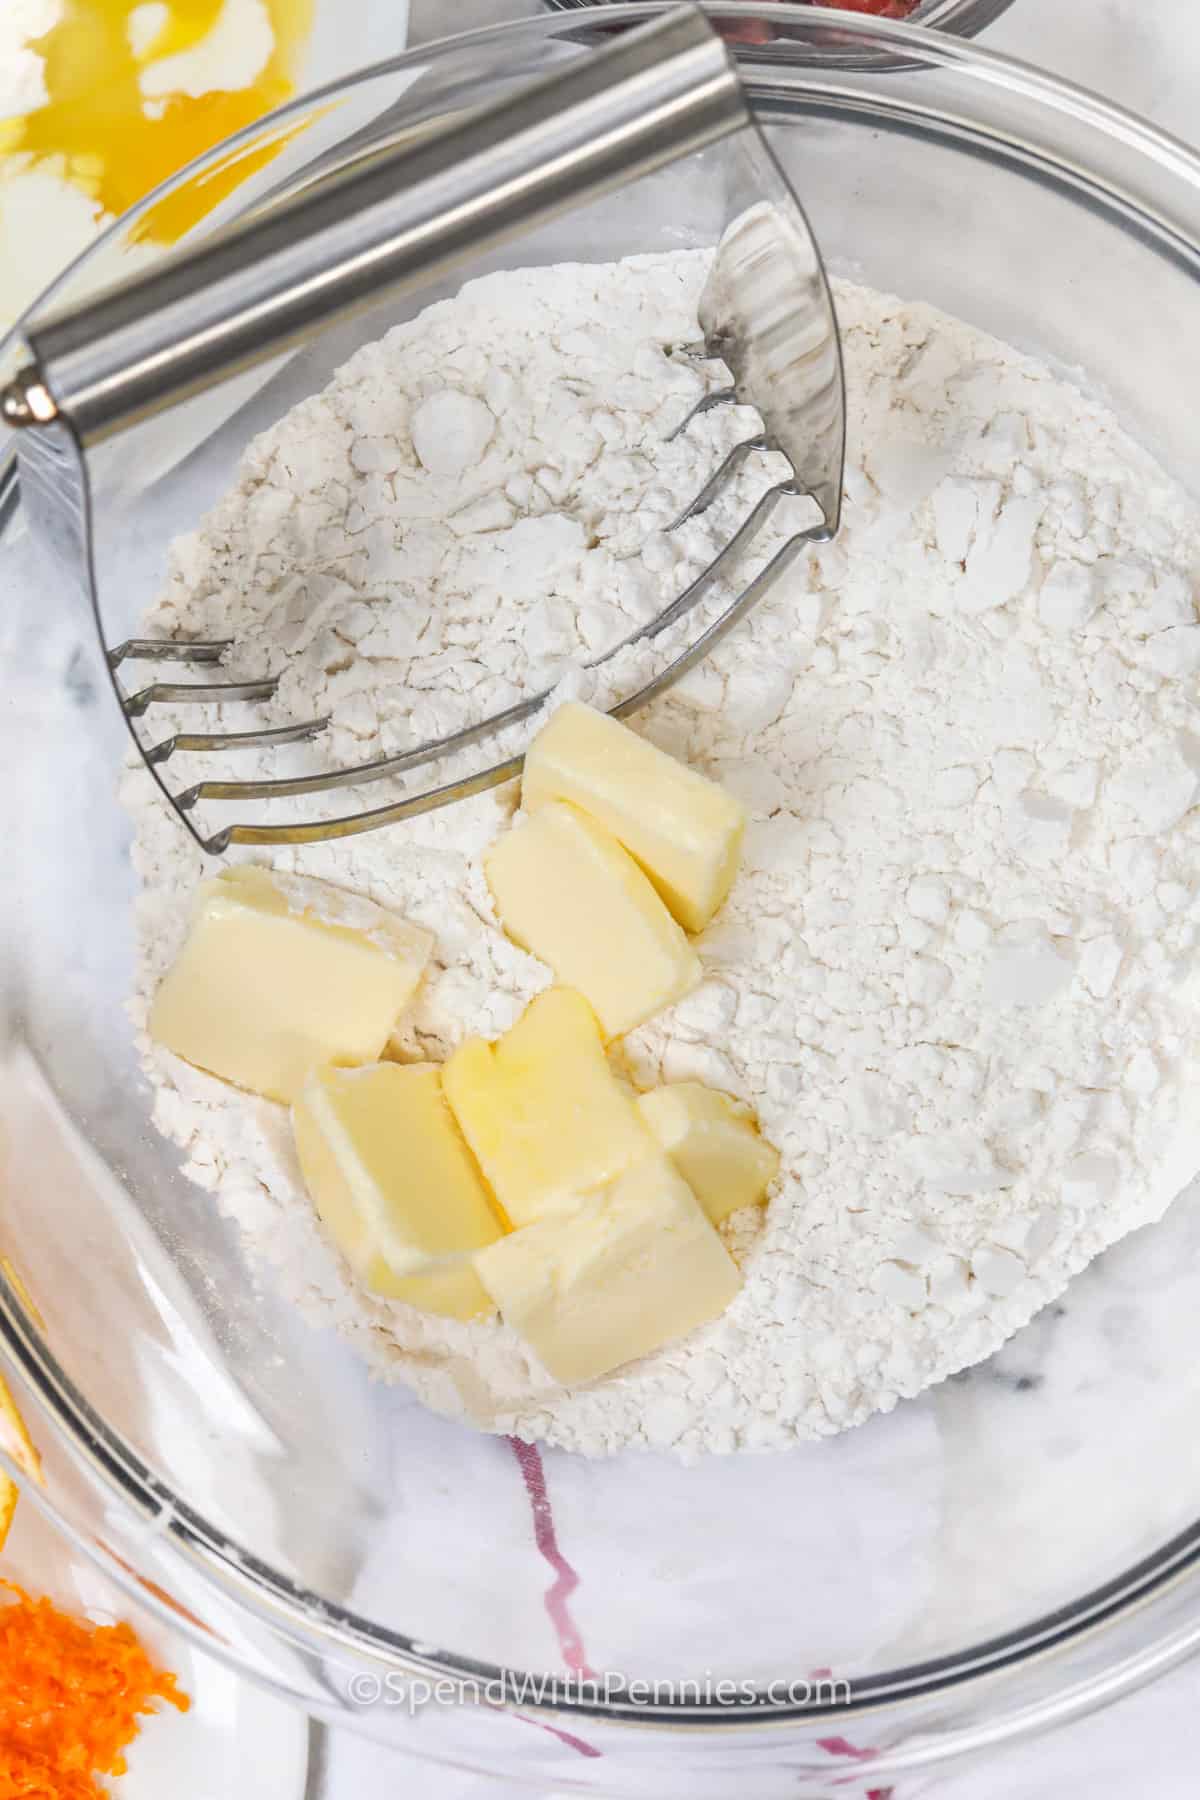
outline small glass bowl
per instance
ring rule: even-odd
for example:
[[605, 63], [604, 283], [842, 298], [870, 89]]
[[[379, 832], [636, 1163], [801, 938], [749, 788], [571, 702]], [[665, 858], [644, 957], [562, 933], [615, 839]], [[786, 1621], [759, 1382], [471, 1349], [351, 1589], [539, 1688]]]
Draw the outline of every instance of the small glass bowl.
[[[974, 37], [989, 26], [1007, 10], [1013, 0], [921, 0], [914, 11], [907, 16], [905, 23], [925, 26], [963, 37]], [[582, 10], [597, 4], [608, 4], [610, 0], [542, 0], [547, 10], [560, 12]], [[834, 7], [838, 0], [829, 0]]]

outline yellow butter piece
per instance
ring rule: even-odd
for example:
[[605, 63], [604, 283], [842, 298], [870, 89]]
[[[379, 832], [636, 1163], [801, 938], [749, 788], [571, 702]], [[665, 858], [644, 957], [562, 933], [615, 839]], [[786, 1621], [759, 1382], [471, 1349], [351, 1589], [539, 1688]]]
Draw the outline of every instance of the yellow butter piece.
[[472, 1267], [471, 1253], [499, 1238], [504, 1230], [443, 1095], [437, 1066], [384, 1063], [357, 1069], [322, 1068], [311, 1075], [291, 1111], [300, 1164], [318, 1215], [359, 1279], [374, 1292], [447, 1316], [466, 1320], [494, 1310]]
[[376, 1290], [425, 1312], [466, 1322], [482, 1319], [494, 1319], [496, 1308], [480, 1281], [471, 1260], [464, 1260], [455, 1264], [406, 1277], [390, 1277], [386, 1288]]
[[648, 1125], [715, 1225], [740, 1208], [762, 1203], [779, 1167], [779, 1153], [761, 1137], [754, 1123], [728, 1096], [694, 1081], [668, 1085], [641, 1095], [636, 1104]]
[[693, 933], [706, 926], [727, 896], [736, 874], [747, 817], [741, 803], [719, 784], [668, 755], [608, 715], [575, 701], [562, 705], [531, 744], [525, 758], [522, 803], [531, 813], [554, 801], [568, 800], [605, 826], [637, 859], [679, 923]]
[[507, 1323], [527, 1340], [551, 1375], [566, 1386], [584, 1383], [655, 1350], [719, 1315], [739, 1290], [739, 1273], [697, 1200], [669, 1160], [660, 1154], [634, 1167], [569, 1213], [552, 1216], [514, 1233], [477, 1254], [476, 1269]]
[[157, 991], [147, 1024], [152, 1038], [189, 1062], [236, 1085], [279, 1101], [292, 1101], [312, 1069], [330, 1063], [357, 1065], [377, 1060], [419, 982], [433, 946], [432, 934], [405, 922], [366, 899], [320, 881], [245, 865], [229, 869], [201, 886], [188, 940]]
[[561, 984], [580, 991], [591, 1004], [608, 1039], [626, 1033], [689, 992], [702, 976], [699, 962], [682, 931], [636, 862], [607, 830], [572, 805], [549, 803], [491, 846], [485, 858], [486, 875], [504, 928], [514, 940], [551, 967]]
[[576, 992], [556, 987], [538, 996], [508, 1033], [495, 1044], [469, 1039], [450, 1059], [443, 1072], [444, 1090], [463, 1133], [496, 1196], [514, 1225], [521, 1227], [609, 1181], [629, 1166], [655, 1153], [656, 1144], [630, 1093], [620, 1085], [607, 1064], [596, 1018], [587, 1002]]

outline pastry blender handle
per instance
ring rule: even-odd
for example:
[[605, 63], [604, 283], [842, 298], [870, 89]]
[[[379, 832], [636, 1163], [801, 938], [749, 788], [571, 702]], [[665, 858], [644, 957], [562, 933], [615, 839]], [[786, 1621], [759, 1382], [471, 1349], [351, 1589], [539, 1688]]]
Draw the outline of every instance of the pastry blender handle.
[[0, 395], [0, 412], [11, 427], [68, 422], [82, 445], [94, 443], [302, 340], [381, 297], [420, 287], [480, 251], [731, 134], [751, 123], [746, 97], [728, 52], [697, 6], [687, 4], [485, 107], [457, 113], [436, 127], [362, 156], [348, 167], [73, 308], [36, 321], [25, 334], [32, 361]]

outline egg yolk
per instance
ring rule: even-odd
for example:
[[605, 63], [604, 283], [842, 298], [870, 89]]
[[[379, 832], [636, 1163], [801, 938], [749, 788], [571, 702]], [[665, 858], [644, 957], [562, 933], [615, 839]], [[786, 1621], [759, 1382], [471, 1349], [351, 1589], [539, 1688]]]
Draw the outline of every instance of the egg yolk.
[[[29, 158], [32, 166], [50, 166], [110, 214], [120, 214], [188, 162], [292, 96], [300, 57], [311, 28], [314, 0], [252, 0], [260, 31], [264, 13], [274, 38], [268, 55], [246, 85], [233, 91], [169, 92], [148, 97], [139, 79], [158, 62], [201, 47], [236, 0], [169, 0], [169, 4], [147, 4], [145, 0], [65, 0], [60, 20], [32, 46], [43, 57], [49, 103], [23, 118], [0, 121], [0, 150]], [[205, 180], [153, 207], [141, 222], [139, 236], [149, 241], [172, 243], [279, 147], [277, 142], [219, 167]], [[215, 57], [212, 80], [237, 79], [237, 68], [224, 69]]]

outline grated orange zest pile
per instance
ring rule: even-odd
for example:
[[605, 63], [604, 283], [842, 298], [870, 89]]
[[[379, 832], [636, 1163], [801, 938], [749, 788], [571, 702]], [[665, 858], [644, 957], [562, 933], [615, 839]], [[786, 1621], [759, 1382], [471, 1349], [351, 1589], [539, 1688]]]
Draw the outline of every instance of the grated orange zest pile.
[[94, 1775], [122, 1775], [127, 1768], [123, 1752], [140, 1730], [140, 1715], [156, 1710], [155, 1701], [164, 1701], [184, 1712], [191, 1705], [172, 1674], [155, 1667], [129, 1625], [97, 1626], [62, 1613], [47, 1599], [34, 1599], [14, 1584], [0, 1580], [0, 1800], [99, 1800]]

